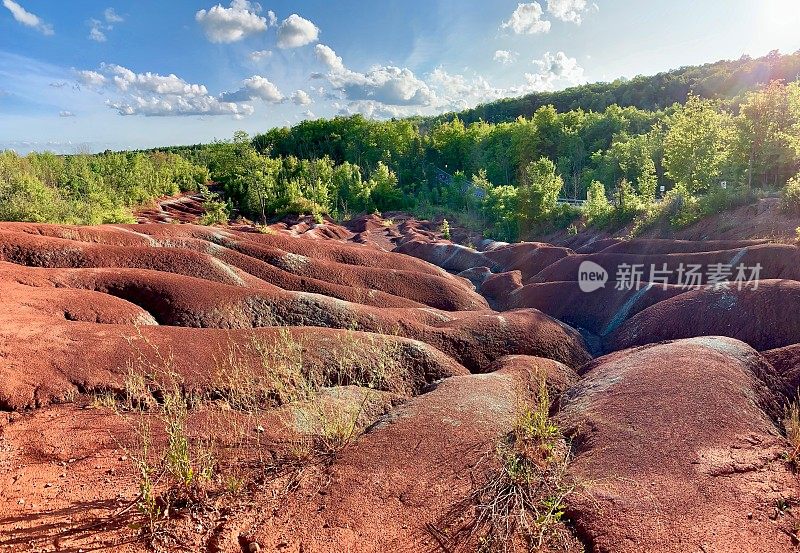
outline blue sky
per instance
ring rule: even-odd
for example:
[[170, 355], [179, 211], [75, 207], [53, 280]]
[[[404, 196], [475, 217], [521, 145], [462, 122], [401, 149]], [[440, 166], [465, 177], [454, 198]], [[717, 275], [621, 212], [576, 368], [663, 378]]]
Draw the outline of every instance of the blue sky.
[[498, 0], [266, 1], [259, 4], [242, 0], [222, 2], [179, 0], [100, 1], [0, 0], [0, 148], [69, 152], [195, 143], [230, 137], [238, 128], [253, 133], [311, 118], [356, 113], [378, 118], [448, 111], [507, 96], [564, 88], [574, 84], [654, 73], [686, 65], [767, 53], [775, 48], [787, 53], [800, 49], [800, 0], [721, 1], [544, 0], [525, 2]]

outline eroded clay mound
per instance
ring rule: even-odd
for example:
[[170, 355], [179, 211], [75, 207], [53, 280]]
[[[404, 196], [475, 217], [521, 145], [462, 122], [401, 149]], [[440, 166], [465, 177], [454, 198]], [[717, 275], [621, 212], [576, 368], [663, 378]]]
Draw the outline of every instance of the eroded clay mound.
[[521, 272], [523, 281], [526, 281], [557, 261], [574, 254], [570, 249], [537, 242], [524, 242], [498, 247], [484, 253], [488, 258], [496, 262], [501, 268], [501, 272], [518, 270]]
[[136, 209], [135, 216], [138, 223], [196, 223], [202, 215], [206, 214], [203, 195], [193, 192], [188, 192], [177, 196], [162, 198], [151, 205]]
[[[397, 268], [387, 268], [314, 258], [248, 239], [232, 235], [230, 231], [218, 231], [210, 235], [199, 229], [163, 225], [159, 228], [176, 231], [165, 234], [162, 230], [146, 236], [149, 244], [141, 246], [87, 243], [80, 240], [32, 235], [30, 227], [21, 227], [19, 232], [0, 232], [0, 259], [28, 266], [59, 267], [120, 267], [148, 269], [198, 277], [214, 281], [258, 288], [260, 279], [292, 289], [327, 293], [343, 299], [357, 299], [357, 295], [341, 291], [341, 287], [403, 298], [413, 302], [449, 310], [487, 308], [486, 302], [463, 279], [444, 273], [434, 274], [429, 265], [424, 271], [417, 271], [413, 262], [406, 265], [401, 257], [395, 257]], [[114, 233], [89, 235], [91, 238], [115, 241]], [[388, 305], [403, 305], [388, 298]], [[301, 245], [314, 242], [293, 240]], [[129, 232], [118, 230], [125, 238]], [[302, 284], [304, 279], [311, 281], [307, 286]]]
[[541, 243], [529, 242], [502, 245], [487, 251], [481, 252], [466, 246], [447, 242], [442, 242], [426, 236], [416, 237], [412, 234], [413, 238], [405, 240], [394, 250], [420, 258], [453, 272], [460, 272], [477, 267], [488, 267], [492, 272], [499, 273], [520, 270], [523, 280], [527, 280], [555, 262], [572, 254], [572, 250]]
[[315, 240], [190, 225], [143, 225], [87, 227], [7, 223], [0, 224], [0, 303], [7, 319], [2, 328], [2, 371], [4, 375], [0, 403], [7, 409], [29, 408], [100, 390], [120, 393], [132, 354], [144, 346], [134, 339], [143, 334], [159, 349], [166, 347], [182, 380], [207, 392], [219, 384], [212, 380], [226, 345], [242, 349], [251, 338], [276, 343], [280, 337], [274, 327], [297, 327], [304, 340], [319, 339], [319, 348], [309, 347], [308, 362], [317, 367], [327, 358], [333, 367], [343, 350], [325, 338], [329, 332], [308, 327], [335, 329], [343, 337], [358, 330], [353, 342], [361, 347], [358, 373], [380, 362], [379, 348], [366, 348], [366, 335], [385, 335], [389, 349], [402, 347], [410, 371], [394, 383], [412, 396], [430, 381], [465, 371], [484, 372], [493, 361], [509, 353], [548, 356], [575, 368], [591, 359], [578, 332], [532, 308], [497, 314], [468, 282], [416, 258], [340, 242], [335, 239]]
[[797, 479], [781, 456], [790, 446], [780, 435], [774, 419], [779, 413], [775, 398], [762, 379], [773, 380], [772, 369], [751, 347], [728, 338], [704, 337], [619, 352], [599, 359], [587, 367], [580, 383], [566, 393], [559, 420], [572, 439], [575, 457], [569, 468], [580, 486], [568, 499], [568, 514], [589, 550], [623, 552], [660, 551], [794, 551], [789, 529], [792, 517], [776, 519], [776, 504], [783, 498], [797, 495]]
[[[318, 295], [285, 291], [274, 286], [252, 289], [206, 281], [196, 278], [158, 272], [127, 269], [37, 269], [0, 263], [0, 274], [3, 278], [41, 287], [65, 287], [102, 292], [138, 305], [161, 325], [222, 328], [248, 328], [270, 326], [313, 326], [359, 330], [402, 336], [423, 341], [449, 354], [473, 371], [481, 371], [493, 360], [508, 353], [529, 354], [551, 357], [572, 366], [578, 366], [590, 358], [580, 336], [571, 328], [533, 309], [521, 310], [501, 314], [491, 311], [448, 312], [425, 309], [376, 308]], [[19, 301], [25, 297], [23, 292], [14, 297]], [[6, 301], [15, 301], [10, 295]]]
[[327, 484], [307, 483], [290, 498], [287, 504], [265, 513], [254, 525], [253, 539], [266, 549], [313, 552], [347, 551], [370, 552], [439, 550], [437, 527], [443, 516], [470, 495], [475, 480], [485, 478], [498, 440], [510, 431], [521, 402], [530, 401], [539, 379], [545, 378], [556, 392], [577, 377], [570, 369], [550, 360], [520, 356], [501, 359], [494, 373], [451, 378], [442, 382], [432, 391], [395, 408], [352, 446], [341, 453], [332, 465]]
[[413, 256], [422, 259], [452, 272], [460, 272], [477, 267], [488, 267], [494, 271], [498, 271], [502, 268], [483, 253], [461, 245], [448, 242], [440, 242], [417, 240], [408, 240], [396, 248], [395, 251]]
[[782, 384], [782, 391], [785, 397], [791, 400], [797, 400], [800, 396], [800, 343], [763, 352], [763, 356], [770, 362], [775, 369], [779, 379]]
[[[425, 343], [394, 336], [325, 328], [262, 328], [246, 330], [205, 329], [114, 324], [95, 324], [35, 317], [29, 312], [11, 314], [23, 317], [13, 326], [0, 329], [0, 410], [19, 410], [65, 401], [79, 393], [95, 394], [110, 393], [123, 398], [131, 375], [153, 375], [155, 385], [169, 385], [174, 378], [188, 391], [212, 398], [240, 385], [247, 393], [276, 394], [284, 376], [294, 383], [295, 373], [322, 385], [345, 385], [356, 382], [373, 384], [375, 388], [407, 395], [417, 394], [428, 384], [442, 378], [469, 372], [451, 358]], [[95, 302], [102, 304], [104, 295], [96, 294]], [[76, 310], [74, 301], [68, 309]]]
[[647, 307], [685, 292], [685, 288], [670, 285], [666, 287], [659, 285], [649, 286], [645, 285], [639, 290], [619, 290], [612, 284], [588, 293], [580, 289], [578, 282], [558, 282], [532, 283], [511, 291], [506, 297], [504, 307], [509, 309], [527, 307], [535, 308], [576, 328], [585, 329], [598, 336], [605, 336], [617, 328], [629, 318]]
[[[643, 271], [641, 280], [646, 281], [649, 277], [651, 266], [661, 270], [665, 264], [668, 271], [666, 281], [671, 284], [678, 284], [681, 276], [678, 270], [682, 264], [685, 268], [691, 265], [699, 266], [701, 274], [705, 274], [715, 265], [729, 266], [728, 271], [732, 271], [731, 280], [736, 277], [736, 267], [743, 265], [748, 268], [760, 266], [760, 279], [800, 279], [800, 249], [796, 246], [780, 244], [763, 244], [736, 249], [689, 253], [648, 254], [620, 253], [610, 253], [580, 254], [568, 256], [550, 265], [530, 279], [530, 282], [579, 281], [579, 268], [583, 262], [589, 261], [600, 265], [608, 274], [611, 281], [616, 280], [620, 267], [638, 265]], [[747, 270], [745, 278], [751, 273]]]
[[800, 282], [787, 280], [765, 280], [743, 286], [740, 291], [735, 284], [726, 289], [704, 288], [688, 291], [655, 304], [633, 316], [610, 335], [606, 345], [608, 352], [658, 341], [709, 335], [719, 335], [732, 337], [747, 343], [759, 351], [783, 347], [796, 343], [800, 340]]
[[[768, 240], [707, 240], [697, 241], [685, 240], [657, 239], [638, 239], [611, 243], [610, 245], [599, 250], [605, 253], [622, 253], [651, 255], [658, 254], [710, 252], [722, 250], [731, 250], [768, 243]], [[578, 253], [594, 253], [582, 251]]]

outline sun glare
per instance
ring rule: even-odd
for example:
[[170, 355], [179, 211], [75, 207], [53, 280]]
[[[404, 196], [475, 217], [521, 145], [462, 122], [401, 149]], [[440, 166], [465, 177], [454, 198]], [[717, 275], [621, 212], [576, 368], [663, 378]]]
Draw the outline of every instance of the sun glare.
[[[772, 41], [778, 41], [798, 36], [797, 31], [797, 27], [800, 22], [800, 0], [762, 0], [758, 9], [760, 16], [760, 27], [759, 32], [765, 35]], [[800, 40], [797, 47], [800, 48]]]

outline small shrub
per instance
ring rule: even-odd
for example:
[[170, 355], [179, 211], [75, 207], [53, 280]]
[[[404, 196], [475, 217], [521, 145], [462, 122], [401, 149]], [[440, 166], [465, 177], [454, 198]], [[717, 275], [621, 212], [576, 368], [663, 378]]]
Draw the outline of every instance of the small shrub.
[[314, 452], [324, 455], [334, 455], [350, 444], [359, 435], [361, 427], [359, 425], [366, 407], [375, 392], [367, 392], [359, 403], [345, 408], [337, 405], [328, 405], [322, 396], [317, 396], [296, 411], [295, 415], [303, 421], [305, 428], [305, 433], [292, 445], [292, 455], [299, 459], [311, 456]]
[[613, 209], [612, 205], [606, 196], [604, 185], [600, 182], [596, 180], [592, 182], [587, 191], [587, 200], [583, 207], [583, 211], [586, 217], [588, 224], [601, 227], [608, 223], [608, 219]]
[[117, 409], [117, 398], [113, 393], [109, 392], [101, 392], [93, 395], [91, 404], [93, 408], [98, 408]]
[[318, 418], [319, 427], [318, 436], [321, 452], [328, 454], [334, 454], [341, 450], [353, 440], [357, 434], [357, 428], [358, 422], [364, 410], [364, 406], [369, 398], [367, 394], [361, 404], [350, 409], [346, 410], [336, 410], [331, 413], [326, 413], [321, 409]]
[[788, 213], [800, 215], [800, 173], [790, 179], [787, 184], [782, 193], [783, 207]]
[[255, 335], [248, 344], [241, 345], [231, 342], [226, 350], [216, 361], [214, 384], [217, 396], [232, 408], [241, 411], [254, 413], [266, 407], [277, 406], [309, 398], [320, 387], [315, 377], [306, 375], [303, 369], [302, 345], [294, 339], [288, 329], [279, 329], [277, 340], [271, 343]]
[[203, 444], [193, 447], [190, 443], [187, 426], [188, 404], [186, 399], [180, 390], [173, 390], [165, 395], [161, 416], [168, 439], [164, 459], [166, 468], [171, 477], [187, 491], [191, 493], [197, 486], [210, 481], [213, 475], [213, 456]]
[[611, 224], [617, 227], [622, 227], [630, 223], [634, 218], [645, 210], [645, 204], [640, 196], [636, 192], [633, 187], [626, 179], [622, 179], [618, 185], [615, 194], [615, 204], [611, 213]]
[[[565, 203], [558, 204], [550, 211], [550, 225], [557, 229], [565, 229], [574, 224], [575, 221], [579, 218], [581, 213], [580, 208], [574, 207]], [[541, 228], [547, 228], [548, 224], [544, 223]]]
[[443, 238], [447, 240], [451, 240], [451, 231], [449, 223], [447, 219], [443, 219], [440, 228], [440, 234], [441, 232]]
[[[476, 539], [480, 551], [487, 552], [496, 551], [505, 552], [515, 550], [515, 544], [524, 541], [530, 551], [556, 550], [570, 541], [570, 533], [563, 523], [565, 499], [575, 490], [566, 473], [570, 450], [558, 428], [549, 417], [550, 399], [546, 384], [543, 378], [538, 384], [534, 402], [521, 406], [512, 430], [497, 446], [496, 452], [501, 468], [490, 473], [485, 484], [476, 490], [470, 497], [470, 503], [475, 506], [474, 515], [458, 533]], [[446, 515], [457, 522], [464, 519], [463, 511], [455, 511]]]
[[212, 192], [203, 186], [200, 191], [203, 197], [203, 202], [204, 214], [199, 218], [199, 223], [203, 225], [224, 224], [228, 222], [230, 218], [230, 208], [227, 202], [221, 200], [217, 194]]

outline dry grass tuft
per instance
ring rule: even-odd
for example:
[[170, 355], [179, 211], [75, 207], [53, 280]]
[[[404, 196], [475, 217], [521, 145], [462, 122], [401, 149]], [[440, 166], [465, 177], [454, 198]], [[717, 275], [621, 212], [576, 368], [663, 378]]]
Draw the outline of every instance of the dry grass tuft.
[[[361, 339], [351, 332], [330, 345], [330, 360], [310, 366], [304, 362], [304, 347], [288, 329], [282, 329], [269, 340], [255, 333], [243, 344], [232, 339], [219, 351], [208, 391], [200, 395], [189, 388], [178, 373], [172, 353], [162, 352], [141, 333], [130, 342], [135, 345], [122, 392], [97, 394], [94, 406], [114, 409], [132, 427], [133, 443], [125, 448], [138, 482], [139, 494], [128, 510], [139, 515], [133, 526], [155, 548], [177, 541], [171, 519], [208, 519], [224, 503], [240, 504], [252, 490], [283, 477], [292, 482], [308, 467], [325, 463], [357, 438], [376, 408], [372, 399], [383, 398], [377, 392], [355, 389], [341, 395], [336, 385], [386, 389], [403, 380], [400, 346], [377, 339]], [[277, 440], [269, 425], [281, 420], [285, 413], [291, 420], [284, 420], [278, 434], [289, 438]]]
[[559, 429], [549, 416], [550, 399], [545, 380], [541, 379], [536, 385], [535, 401], [521, 405], [515, 419], [513, 429], [495, 448], [497, 467], [489, 471], [484, 484], [475, 489], [467, 500], [456, 506], [440, 523], [446, 529], [455, 527], [455, 531], [448, 535], [431, 526], [431, 533], [443, 544], [448, 543], [447, 550], [456, 551], [462, 546], [473, 544], [480, 553], [530, 551], [569, 551], [575, 548], [575, 540], [565, 523], [564, 514], [565, 500], [576, 488], [567, 474], [570, 450]]
[[789, 443], [791, 448], [786, 454], [786, 459], [796, 471], [800, 466], [800, 399], [790, 402], [785, 406], [784, 411], [783, 426]]

